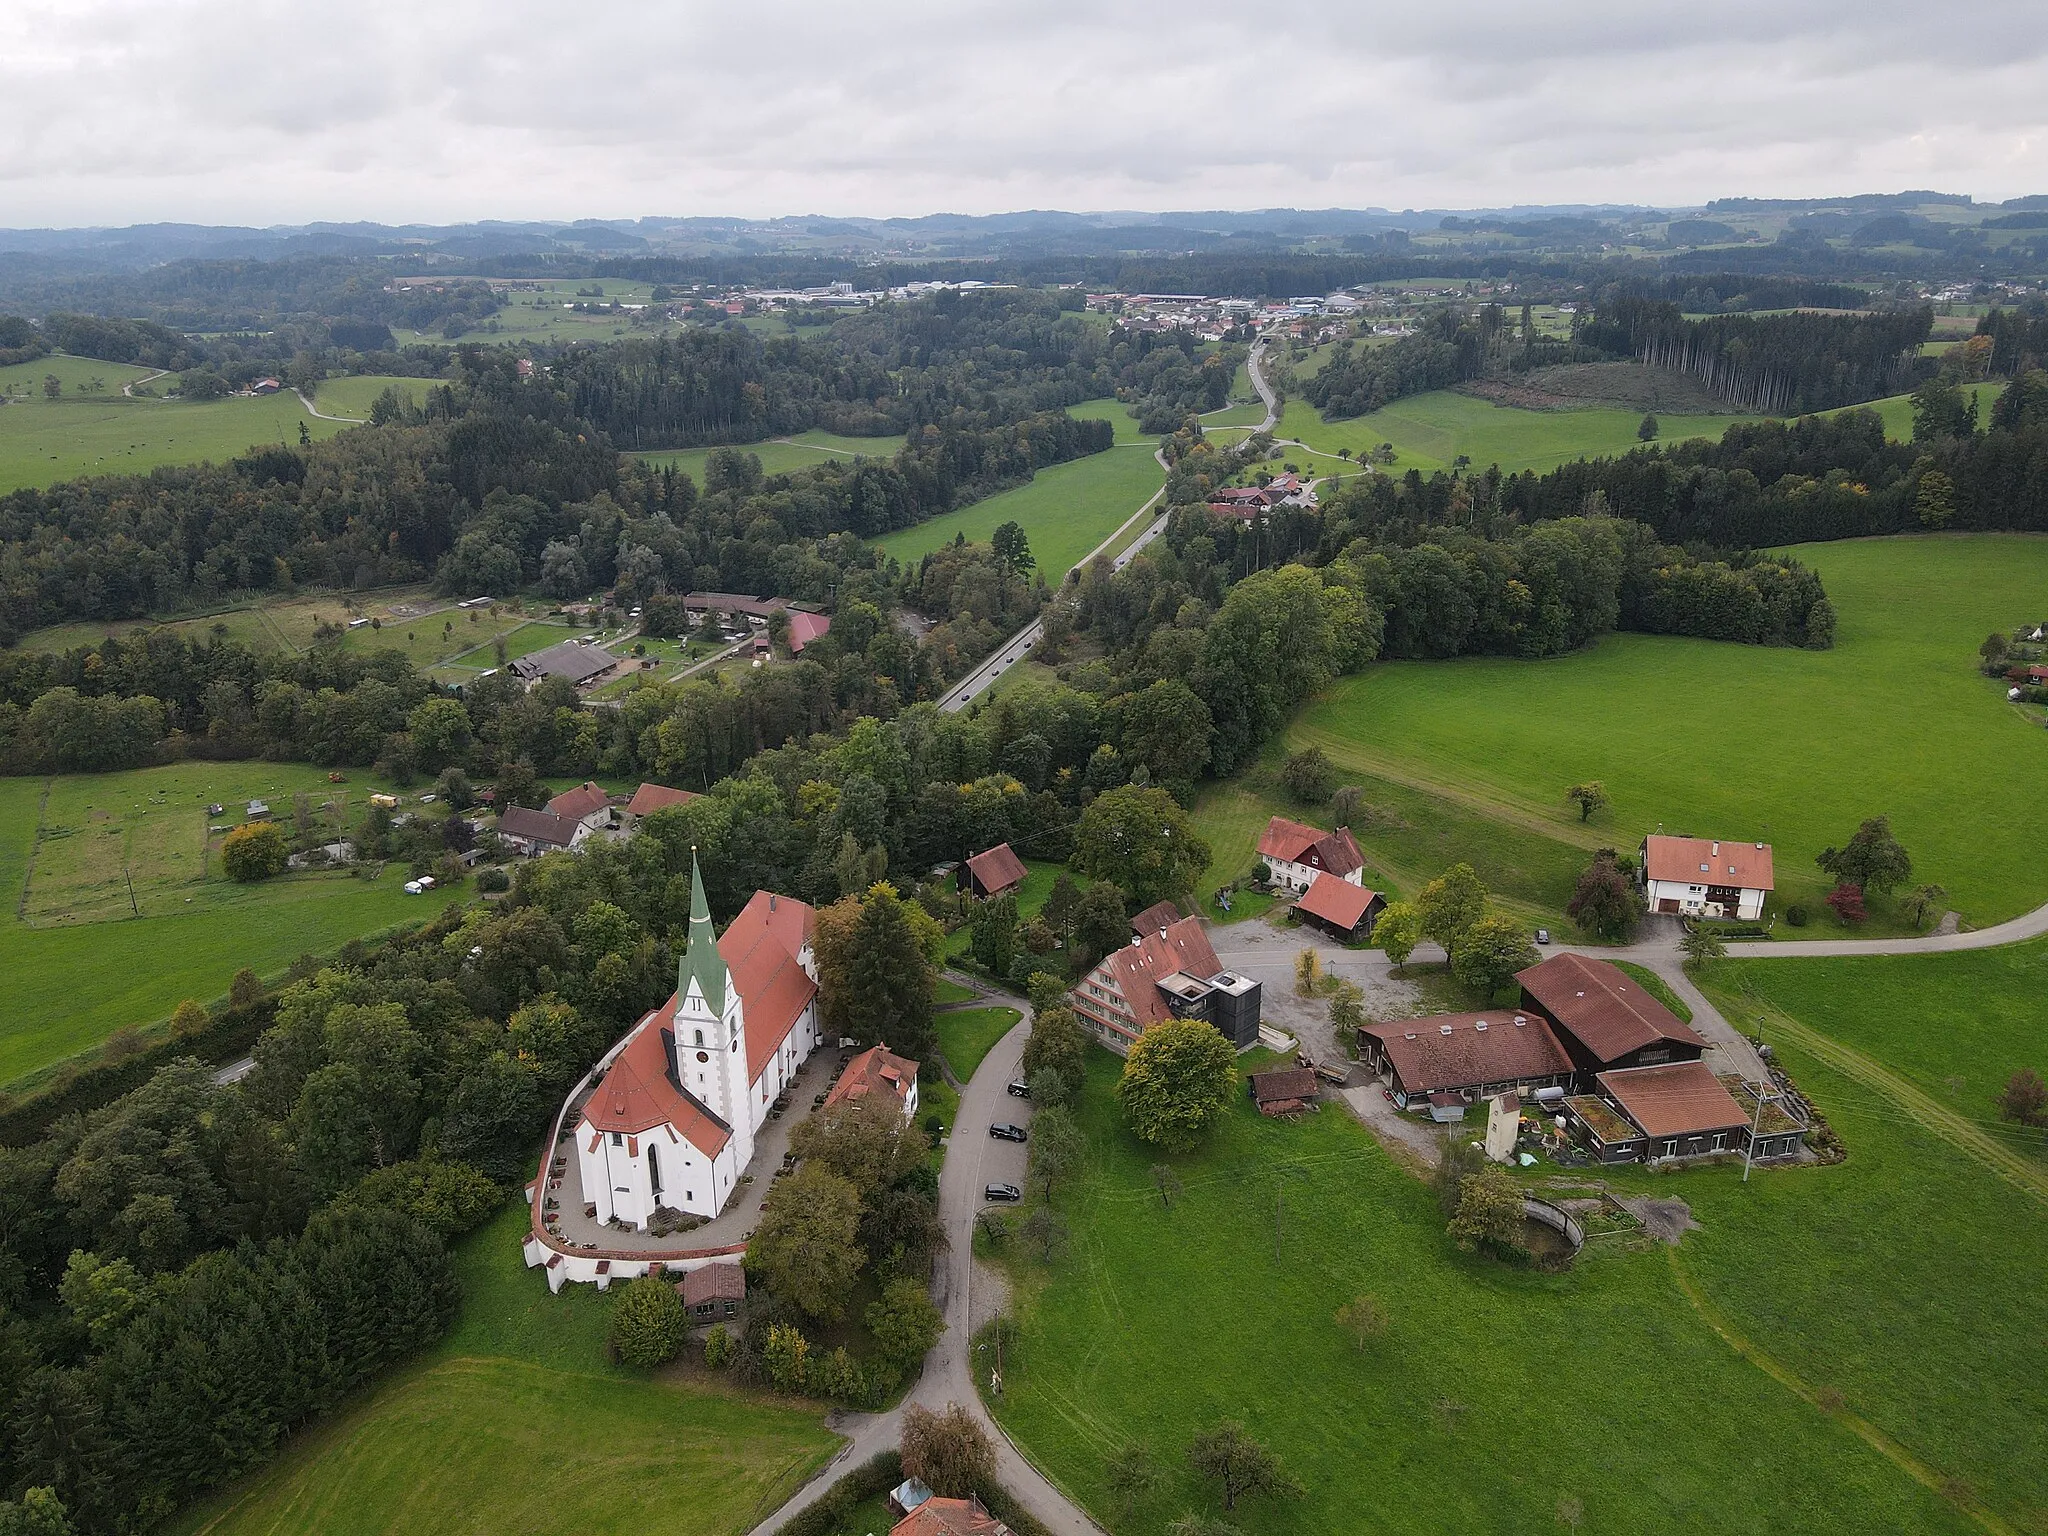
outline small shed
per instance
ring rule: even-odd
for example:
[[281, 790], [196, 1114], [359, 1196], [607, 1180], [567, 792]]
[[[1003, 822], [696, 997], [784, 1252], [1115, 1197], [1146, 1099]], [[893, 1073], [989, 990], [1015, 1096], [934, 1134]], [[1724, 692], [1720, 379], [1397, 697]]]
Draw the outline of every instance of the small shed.
[[1249, 1075], [1249, 1094], [1262, 1115], [1274, 1117], [1298, 1113], [1314, 1104], [1319, 1094], [1319, 1082], [1315, 1072], [1308, 1068], [1291, 1068]]
[[1293, 908], [1297, 919], [1310, 924], [1345, 942], [1354, 942], [1367, 937], [1387, 903], [1380, 894], [1326, 872], [1317, 871]]
[[1027, 868], [1006, 842], [969, 858], [964, 864], [961, 876], [962, 887], [978, 898], [986, 900], [1015, 893], [1023, 884], [1028, 874]]
[[744, 1307], [746, 1296], [746, 1280], [741, 1264], [729, 1262], [717, 1262], [688, 1271], [676, 1287], [693, 1323], [710, 1323], [736, 1318]]

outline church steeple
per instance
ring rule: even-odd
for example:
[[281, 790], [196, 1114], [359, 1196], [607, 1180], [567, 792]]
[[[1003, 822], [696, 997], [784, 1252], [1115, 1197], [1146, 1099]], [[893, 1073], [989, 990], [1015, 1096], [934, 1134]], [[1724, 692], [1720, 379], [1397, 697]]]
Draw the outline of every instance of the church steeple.
[[722, 1017], [725, 1007], [726, 966], [716, 947], [716, 939], [694, 847], [692, 848], [691, 908], [687, 949], [679, 961], [678, 994], [686, 997], [693, 978], [713, 1018]]

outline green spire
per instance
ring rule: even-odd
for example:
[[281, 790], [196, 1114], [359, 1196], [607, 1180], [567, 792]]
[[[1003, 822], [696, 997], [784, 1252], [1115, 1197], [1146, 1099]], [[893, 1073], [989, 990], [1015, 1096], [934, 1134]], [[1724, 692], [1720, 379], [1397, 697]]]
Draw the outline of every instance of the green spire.
[[716, 948], [716, 940], [696, 854], [693, 846], [690, 925], [687, 949], [679, 961], [678, 994], [686, 995], [693, 977], [712, 1014], [722, 1018], [725, 999], [726, 967]]

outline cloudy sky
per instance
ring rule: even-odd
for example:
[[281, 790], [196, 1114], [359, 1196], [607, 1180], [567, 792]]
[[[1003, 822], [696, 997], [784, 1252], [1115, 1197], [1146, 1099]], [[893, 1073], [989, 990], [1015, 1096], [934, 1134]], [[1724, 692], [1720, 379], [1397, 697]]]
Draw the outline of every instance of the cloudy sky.
[[1731, 0], [1682, 6], [1629, 0], [1442, 0], [1396, 7], [1335, 3], [1084, 5], [1071, 0], [913, 5], [893, 0], [646, 0], [545, 5], [513, 0], [7, 0], [0, 4], [0, 226], [116, 224], [163, 219], [261, 224], [319, 219], [424, 220], [720, 214], [991, 212], [1024, 208], [1462, 207], [1541, 202], [1690, 203], [1721, 195], [1813, 195], [1928, 187], [1994, 199], [2048, 190], [2048, 35], [2039, 0]]

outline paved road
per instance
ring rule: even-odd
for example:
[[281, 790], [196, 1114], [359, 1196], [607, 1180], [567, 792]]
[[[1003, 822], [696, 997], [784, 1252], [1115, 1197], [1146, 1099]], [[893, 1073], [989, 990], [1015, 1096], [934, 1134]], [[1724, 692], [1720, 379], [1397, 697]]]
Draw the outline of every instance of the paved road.
[[982, 1425], [996, 1449], [998, 1481], [1056, 1536], [1105, 1536], [1104, 1532], [1017, 1451], [983, 1408], [973, 1381], [970, 1354], [974, 1324], [972, 1235], [984, 1185], [990, 1182], [1024, 1183], [1025, 1148], [988, 1138], [986, 1128], [992, 1121], [1028, 1119], [1028, 1106], [1008, 1095], [1007, 1084], [1017, 1075], [1030, 1024], [1030, 1007], [1021, 998], [1002, 997], [1004, 1004], [1018, 1008], [1026, 1017], [992, 1048], [963, 1090], [954, 1133], [942, 1170], [939, 1206], [950, 1245], [935, 1272], [933, 1293], [946, 1319], [946, 1330], [925, 1360], [922, 1376], [898, 1408], [880, 1415], [839, 1415], [832, 1423], [850, 1439], [833, 1461], [751, 1534], [768, 1536], [823, 1495], [838, 1479], [873, 1456], [900, 1444], [902, 1409], [913, 1402], [938, 1411], [953, 1403], [964, 1405]]

